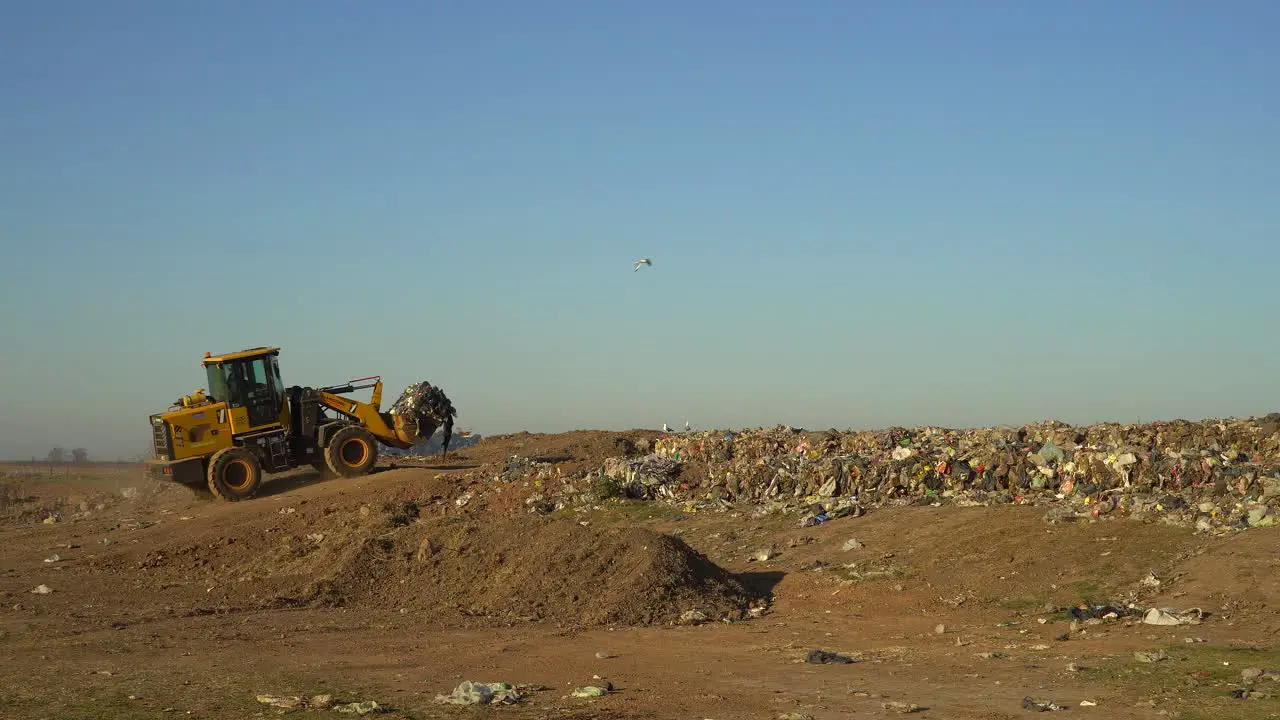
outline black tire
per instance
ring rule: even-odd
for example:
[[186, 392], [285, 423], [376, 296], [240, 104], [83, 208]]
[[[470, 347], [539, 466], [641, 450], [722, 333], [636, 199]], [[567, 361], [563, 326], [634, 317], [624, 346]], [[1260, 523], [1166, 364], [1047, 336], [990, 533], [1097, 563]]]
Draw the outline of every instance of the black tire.
[[333, 474], [339, 477], [350, 478], [368, 474], [375, 466], [378, 456], [378, 448], [377, 441], [369, 431], [363, 427], [351, 425], [341, 428], [330, 438], [325, 450], [326, 465]]
[[263, 474], [260, 462], [253, 453], [243, 447], [234, 447], [220, 450], [210, 458], [207, 481], [209, 489], [216, 497], [229, 501], [237, 501], [251, 498], [259, 489]]

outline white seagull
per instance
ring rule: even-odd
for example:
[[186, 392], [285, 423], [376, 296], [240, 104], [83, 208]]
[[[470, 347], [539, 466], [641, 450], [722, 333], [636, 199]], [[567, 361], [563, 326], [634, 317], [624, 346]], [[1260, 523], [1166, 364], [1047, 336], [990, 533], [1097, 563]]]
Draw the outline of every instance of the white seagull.
[[647, 258], [642, 258], [636, 261], [633, 272], [637, 272], [643, 266], [652, 266], [652, 263], [650, 259], [646, 257]]

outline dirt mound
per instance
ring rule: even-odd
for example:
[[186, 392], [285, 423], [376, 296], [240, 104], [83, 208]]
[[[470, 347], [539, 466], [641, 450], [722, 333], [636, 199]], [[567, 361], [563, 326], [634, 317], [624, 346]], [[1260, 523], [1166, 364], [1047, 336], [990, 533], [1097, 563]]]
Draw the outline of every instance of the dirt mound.
[[[751, 598], [743, 583], [677, 538], [638, 528], [593, 529], [569, 520], [531, 520], [516, 524], [437, 521], [416, 523], [342, 544], [335, 561], [323, 563], [331, 569], [304, 589], [301, 599], [318, 604], [439, 612], [446, 611], [503, 620], [551, 620], [572, 625], [637, 625], [676, 622], [686, 611], [697, 610], [714, 620], [727, 615], [737, 618], [745, 611]], [[388, 518], [394, 525], [409, 515], [403, 513]]]
[[182, 522], [153, 530], [149, 547], [124, 548], [95, 559], [91, 573], [141, 572], [152, 585], [212, 588], [198, 603], [230, 606], [283, 604], [410, 611], [434, 618], [476, 618], [502, 622], [545, 620], [568, 626], [665, 624], [678, 621], [683, 613], [697, 609], [710, 620], [744, 615], [754, 597], [741, 580], [673, 536], [641, 528], [584, 526], [576, 518], [531, 516], [498, 519], [485, 513], [461, 514], [454, 504], [428, 500], [430, 480], [417, 486], [418, 501], [404, 497], [375, 504], [251, 508], [257, 512], [240, 512], [232, 535], [223, 522], [208, 524], [195, 533], [183, 532]]

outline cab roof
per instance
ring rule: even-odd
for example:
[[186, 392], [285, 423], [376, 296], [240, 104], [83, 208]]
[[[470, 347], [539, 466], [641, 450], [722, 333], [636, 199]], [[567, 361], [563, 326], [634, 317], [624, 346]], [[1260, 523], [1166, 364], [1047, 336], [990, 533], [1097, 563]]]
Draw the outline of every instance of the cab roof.
[[216, 364], [224, 362], [249, 358], [278, 353], [281, 348], [275, 347], [256, 347], [235, 352], [214, 356], [206, 352], [202, 362], [205, 364]]

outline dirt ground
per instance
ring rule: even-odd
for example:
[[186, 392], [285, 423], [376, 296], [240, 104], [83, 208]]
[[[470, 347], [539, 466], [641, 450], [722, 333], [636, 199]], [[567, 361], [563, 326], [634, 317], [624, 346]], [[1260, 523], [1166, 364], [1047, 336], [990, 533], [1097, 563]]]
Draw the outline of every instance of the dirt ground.
[[[1280, 718], [1280, 681], [1242, 679], [1245, 669], [1280, 670], [1280, 559], [1274, 527], [1217, 538], [1170, 526], [1121, 519], [1051, 525], [1036, 507], [905, 507], [800, 528], [795, 518], [738, 512], [688, 514], [664, 504], [627, 501], [537, 515], [525, 503], [539, 483], [502, 479], [510, 455], [540, 458], [570, 476], [618, 453], [615, 433], [491, 437], [443, 461], [392, 468], [352, 481], [299, 472], [270, 478], [259, 497], [244, 503], [218, 503], [179, 486], [151, 484], [135, 466], [0, 466], [0, 718], [273, 718], [282, 712], [256, 697], [330, 695], [338, 702], [377, 700], [386, 718], [776, 718], [905, 717], [989, 720], [1027, 716], [1024, 697], [1066, 706], [1069, 718]], [[1169, 627], [1143, 624], [1140, 617], [1072, 619], [1071, 606], [1129, 602], [1206, 613], [1202, 623]], [[464, 680], [532, 685], [516, 705], [462, 708], [434, 702]], [[804, 661], [813, 649], [839, 653], [855, 662], [815, 664]], [[573, 697], [574, 688], [610, 683], [614, 690], [599, 698]], [[344, 717], [331, 710], [298, 710], [292, 717]], [[1154, 664], [1134, 655], [1164, 651]]]

